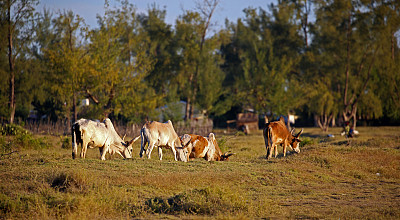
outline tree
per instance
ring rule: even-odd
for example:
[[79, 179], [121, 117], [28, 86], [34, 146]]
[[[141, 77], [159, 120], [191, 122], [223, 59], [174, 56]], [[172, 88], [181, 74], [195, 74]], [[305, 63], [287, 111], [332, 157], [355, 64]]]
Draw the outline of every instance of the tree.
[[107, 6], [104, 17], [98, 17], [98, 21], [100, 28], [90, 32], [89, 54], [92, 62], [89, 74], [90, 81], [84, 85], [89, 97], [96, 97], [97, 103], [91, 110], [91, 114], [97, 117], [121, 116], [131, 120], [138, 121], [142, 118], [152, 116], [159, 100], [161, 98], [155, 94], [154, 90], [146, 85], [145, 78], [153, 68], [153, 59], [148, 53], [148, 38], [141, 34], [141, 30], [134, 7], [126, 2], [122, 2], [120, 9], [111, 10]]
[[292, 72], [297, 63], [302, 44], [302, 40], [298, 32], [298, 27], [293, 20], [294, 14], [293, 6], [284, 2], [276, 6], [271, 5], [272, 14], [270, 17], [267, 12], [261, 9], [257, 10], [249, 8], [245, 10], [246, 15], [245, 24], [239, 19], [236, 25], [232, 24], [229, 28], [232, 34], [231, 43], [223, 48], [226, 61], [224, 68], [231, 73], [226, 79], [233, 81], [232, 93], [235, 94], [236, 103], [242, 106], [242, 109], [251, 108], [261, 113], [274, 115], [287, 114], [291, 110], [295, 109], [302, 104], [302, 96], [298, 89], [298, 76]]
[[179, 87], [178, 91], [182, 94], [182, 98], [186, 101], [185, 120], [189, 120], [193, 118], [194, 114], [194, 108], [198, 106], [201, 110], [205, 110], [206, 114], [217, 113], [212, 111], [214, 105], [223, 93], [222, 86], [224, 75], [220, 68], [222, 61], [221, 55], [217, 52], [221, 45], [222, 35], [218, 35], [208, 38], [206, 36], [211, 23], [212, 16], [218, 4], [218, 1], [205, 1], [203, 5], [198, 5], [198, 9], [201, 13], [188, 11], [176, 21], [176, 27], [175, 40], [177, 48], [177, 52], [176, 61], [178, 66], [175, 79], [178, 83]]
[[52, 82], [50, 85], [50, 90], [54, 100], [64, 106], [62, 114], [67, 120], [69, 125], [71, 117], [70, 113], [72, 109], [72, 117], [73, 121], [76, 121], [78, 116], [78, 111], [77, 107], [78, 103], [78, 95], [82, 90], [83, 85], [85, 82], [85, 77], [84, 68], [88, 61], [88, 57], [84, 47], [83, 42], [85, 35], [85, 29], [83, 19], [71, 11], [64, 11], [56, 18], [52, 21], [53, 25], [55, 37], [49, 47], [43, 49], [48, 64], [49, 72], [48, 79]]
[[173, 39], [173, 31], [171, 26], [165, 22], [166, 10], [161, 10], [154, 4], [147, 10], [147, 14], [139, 14], [138, 17], [140, 24], [143, 29], [141, 33], [143, 39], [147, 39], [143, 42], [147, 43], [148, 55], [154, 58], [154, 67], [146, 77], [146, 81], [155, 91], [157, 95], [163, 97], [162, 102], [166, 102], [161, 104], [165, 104], [178, 101], [176, 86], [173, 82], [175, 67], [174, 58], [176, 51], [176, 44]]
[[[375, 26], [381, 45], [381, 49], [382, 53], [377, 55], [377, 71], [374, 72], [372, 84], [373, 88], [369, 90], [367, 96], [372, 95], [377, 96], [376, 99], [379, 99], [381, 103], [381, 111], [384, 116], [391, 119], [400, 119], [400, 67], [399, 63], [400, 59], [399, 53], [400, 51], [398, 39], [399, 36], [395, 34], [400, 30], [400, 1], [383, 1], [375, 1], [372, 8], [375, 22]], [[376, 101], [371, 104], [368, 112], [363, 111], [363, 115], [367, 115], [371, 118], [375, 118], [381, 116], [378, 114], [374, 114], [375, 105]], [[366, 98], [364, 102], [370, 103]]]
[[[194, 114], [194, 106], [199, 103], [196, 101], [199, 94], [199, 89], [205, 89], [205, 84], [214, 81], [209, 77], [204, 76], [212, 73], [208, 72], [219, 68], [212, 68], [219, 65], [217, 55], [219, 54], [213, 54], [213, 50], [217, 50], [218, 46], [214, 44], [207, 44], [211, 47], [205, 47], [207, 39], [206, 40], [207, 32], [210, 27], [212, 17], [219, 3], [219, 0], [206, 0], [202, 2], [196, 2], [196, 7], [199, 12], [193, 12], [187, 11], [181, 18], [177, 20], [176, 29], [176, 38], [179, 43], [178, 50], [180, 54], [179, 60], [182, 62], [178, 72], [180, 84], [184, 85], [181, 89], [186, 100], [185, 120], [191, 120]], [[217, 81], [221, 72], [217, 72], [214, 79]], [[189, 81], [185, 83], [181, 80], [185, 78]], [[205, 82], [200, 82], [200, 80], [208, 80]], [[214, 102], [215, 98], [210, 100], [210, 102]], [[203, 99], [202, 105], [203, 104], [206, 104]], [[200, 87], [200, 83], [203, 83], [201, 88]]]
[[28, 45], [32, 38], [33, 33], [32, 24], [31, 22], [34, 15], [34, 6], [38, 2], [35, 0], [7, 0], [1, 3], [1, 9], [2, 17], [6, 19], [2, 21], [2, 26], [5, 26], [7, 30], [8, 59], [9, 71], [9, 123], [13, 124], [15, 113], [16, 108], [15, 85], [15, 70], [16, 64], [20, 54], [21, 50]]
[[353, 120], [353, 130], [356, 125], [358, 107], [362, 98], [371, 87], [371, 80], [376, 70], [376, 59], [381, 52], [379, 26], [376, 22], [376, 17], [370, 4], [359, 1], [348, 1], [318, 1], [315, 40], [316, 49], [321, 57], [324, 57], [324, 62], [326, 67], [330, 66], [330, 73], [335, 85], [332, 89], [340, 91], [341, 107], [342, 116], [344, 121], [348, 121]]

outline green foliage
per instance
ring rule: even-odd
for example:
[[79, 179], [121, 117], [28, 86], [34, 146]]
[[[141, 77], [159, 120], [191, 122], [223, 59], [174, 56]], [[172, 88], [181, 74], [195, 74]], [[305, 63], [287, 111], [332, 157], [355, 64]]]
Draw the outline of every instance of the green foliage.
[[163, 121], [171, 120], [173, 122], [177, 122], [182, 121], [184, 115], [183, 114], [183, 103], [177, 102], [173, 103], [170, 103], [165, 106], [166, 107], [161, 107], [160, 110], [162, 118], [162, 122]]
[[71, 149], [72, 147], [72, 141], [70, 136], [61, 136], [60, 139], [61, 144], [61, 148], [66, 149]]
[[50, 144], [44, 139], [46, 138], [35, 138], [32, 134], [28, 133], [23, 133], [15, 136], [14, 140], [14, 144], [22, 148], [31, 149], [44, 149], [50, 147]]
[[301, 142], [300, 143], [300, 147], [302, 148], [303, 146], [310, 145], [314, 145], [319, 143], [318, 139], [314, 138], [306, 137], [300, 137]]
[[[82, 117], [98, 119], [108, 116], [135, 123], [159, 118], [156, 109], [169, 103], [184, 101], [188, 102], [187, 118], [197, 109], [212, 117], [227, 117], [245, 109], [253, 109], [262, 114], [286, 114], [290, 112], [300, 112], [318, 117], [320, 124], [327, 127], [332, 118], [344, 116], [365, 119], [400, 119], [400, 94], [398, 86], [400, 82], [398, 31], [400, 27], [399, 2], [395, 1], [343, 1], [281, 1], [266, 8], [245, 8], [243, 18], [236, 21], [226, 21], [226, 27], [216, 31], [213, 27], [213, 15], [210, 11], [218, 1], [208, 1], [200, 3], [197, 11], [191, 10], [184, 11], [172, 26], [165, 22], [167, 11], [153, 3], [145, 13], [139, 13], [135, 7], [127, 1], [120, 1], [114, 9], [105, 3], [105, 14], [98, 16], [98, 27], [90, 29], [81, 17], [72, 11], [57, 12], [54, 17], [48, 10], [35, 14], [35, 0], [10, 2], [15, 9], [21, 6], [26, 6], [19, 16], [20, 20], [14, 24], [14, 44], [16, 100], [16, 116], [25, 119], [32, 109], [40, 117], [45, 115], [54, 121]], [[0, 103], [9, 103], [9, 76], [7, 34], [0, 35], [0, 78]], [[10, 115], [10, 107], [3, 104], [0, 108], [0, 117], [4, 119]], [[81, 99], [90, 97], [90, 106], [80, 106]], [[181, 116], [166, 112], [166, 118], [177, 120]], [[3, 4], [0, 9], [1, 14], [6, 17], [7, 5]], [[1, 33], [7, 32], [7, 21], [0, 28]], [[311, 18], [311, 10], [315, 15], [315, 20]]]
[[2, 140], [0, 144], [3, 152], [10, 151], [11, 151], [11, 145], [14, 145], [18, 147], [23, 148], [30, 149], [28, 148], [39, 149], [47, 148], [49, 147], [49, 143], [43, 138], [36, 138], [28, 131], [22, 127], [18, 125], [14, 124], [6, 124], [2, 126], [1, 127], [1, 135], [6, 135], [13, 136], [13, 138], [11, 142], [10, 143], [6, 143], [2, 136]]
[[21, 135], [26, 135], [31, 133], [22, 127], [22, 126], [14, 124], [3, 124], [1, 127], [0, 134], [3, 135], [10, 135], [14, 136]]

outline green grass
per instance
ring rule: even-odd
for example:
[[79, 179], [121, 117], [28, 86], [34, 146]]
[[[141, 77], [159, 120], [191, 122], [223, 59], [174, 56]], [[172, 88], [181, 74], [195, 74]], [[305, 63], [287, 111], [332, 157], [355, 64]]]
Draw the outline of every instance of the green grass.
[[117, 156], [108, 156], [107, 161], [99, 161], [99, 151], [95, 149], [88, 149], [88, 158], [72, 160], [70, 149], [66, 149], [66, 138], [53, 136], [28, 137], [24, 140], [17, 136], [1, 136], [0, 179], [0, 218], [55, 219], [101, 219], [142, 218], [146, 219], [163, 218], [189, 218], [210, 217], [219, 219], [234, 218], [295, 218], [400, 219], [400, 127], [359, 127], [360, 135], [349, 142], [339, 134], [341, 129], [337, 128], [331, 129], [329, 133], [334, 134], [336, 138], [329, 138], [317, 128], [306, 128], [302, 137], [305, 141], [301, 153], [265, 160], [266, 151], [261, 131], [247, 135], [225, 134], [221, 131], [215, 131], [217, 139], [221, 143], [223, 151], [230, 151], [237, 153], [227, 162], [209, 162], [199, 159], [186, 163], [173, 161], [172, 153], [168, 150], [164, 150], [164, 160], [159, 162], [156, 148], [150, 160], [138, 158], [140, 143], [135, 143], [133, 160], [124, 160]]

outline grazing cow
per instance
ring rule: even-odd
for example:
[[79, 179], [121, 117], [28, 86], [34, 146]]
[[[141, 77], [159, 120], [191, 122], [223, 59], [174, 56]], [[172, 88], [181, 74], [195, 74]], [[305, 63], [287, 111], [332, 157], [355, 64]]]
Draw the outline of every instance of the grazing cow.
[[288, 146], [292, 148], [296, 153], [300, 153], [299, 143], [302, 141], [299, 138], [303, 131], [303, 129], [295, 136], [292, 134], [294, 130], [293, 128], [291, 132], [289, 132], [285, 125], [283, 117], [281, 117], [279, 121], [271, 122], [272, 123], [267, 123], [263, 131], [263, 134], [267, 151], [267, 159], [270, 159], [274, 150], [275, 150], [275, 156], [276, 158], [278, 153], [277, 146], [278, 144], [283, 145], [283, 153], [286, 157], [286, 147]]
[[[175, 160], [186, 161], [187, 157], [183, 150], [182, 142], [176, 133], [171, 121], [169, 119], [166, 123], [162, 123], [154, 121], [145, 123], [141, 130], [141, 144], [140, 157], [142, 157], [144, 152], [146, 152], [148, 159], [150, 159], [152, 151], [154, 147], [158, 147], [159, 159], [162, 160], [162, 147], [171, 149], [174, 155]], [[148, 142], [148, 148], [146, 151], [145, 147]]]
[[75, 159], [78, 149], [78, 144], [81, 144], [82, 150], [80, 156], [81, 158], [85, 158], [86, 156], [87, 147], [93, 148], [98, 147], [100, 152], [101, 160], [105, 160], [105, 156], [107, 152], [111, 154], [117, 153], [124, 158], [132, 158], [131, 153], [132, 149], [132, 145], [139, 137], [126, 142], [119, 136], [115, 130], [111, 120], [107, 118], [104, 121], [104, 123], [94, 121], [86, 119], [81, 119], [76, 122], [72, 126], [72, 158]]
[[184, 148], [185, 152], [187, 155], [187, 161], [190, 158], [203, 158], [208, 161], [223, 161], [228, 160], [230, 156], [235, 155], [232, 153], [228, 153], [222, 154], [222, 153], [218, 145], [214, 134], [210, 133], [207, 137], [191, 134], [186, 134], [181, 136], [181, 139], [185, 147]]

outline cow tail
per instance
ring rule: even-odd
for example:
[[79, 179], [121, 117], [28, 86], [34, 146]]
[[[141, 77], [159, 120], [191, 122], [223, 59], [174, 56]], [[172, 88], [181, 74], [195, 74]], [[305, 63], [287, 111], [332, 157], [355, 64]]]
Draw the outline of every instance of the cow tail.
[[272, 140], [272, 127], [268, 127], [267, 136], [268, 144], [269, 152], [267, 149], [267, 156], [272, 156], [272, 150], [273, 152], [271, 140]]
[[77, 150], [76, 135], [76, 128], [77, 124], [74, 124], [71, 129], [72, 139], [72, 158], [75, 159], [77, 154], [78, 148]]
[[141, 157], [143, 157], [143, 153], [146, 153], [145, 144], [146, 146], [146, 140], [144, 132], [144, 127], [140, 130], [141, 142], [141, 147], [139, 155]]

